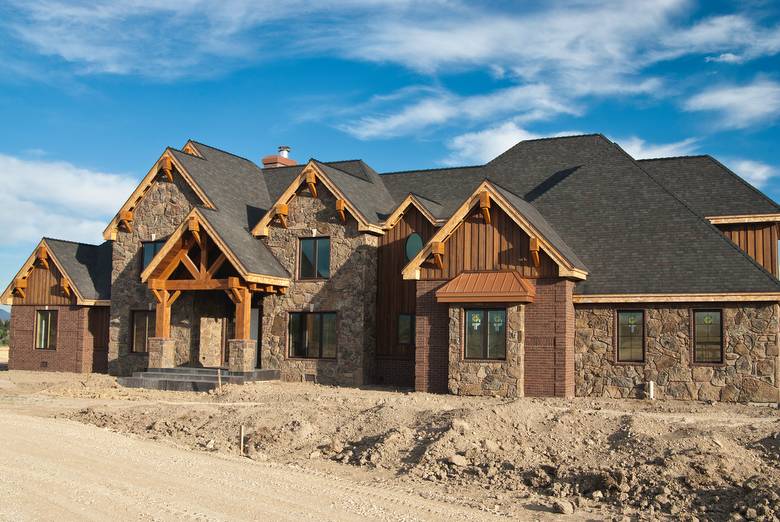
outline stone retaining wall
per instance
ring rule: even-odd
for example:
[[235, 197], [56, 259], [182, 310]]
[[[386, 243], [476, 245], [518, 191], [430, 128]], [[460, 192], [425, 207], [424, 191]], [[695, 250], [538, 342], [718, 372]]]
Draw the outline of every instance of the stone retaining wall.
[[[724, 360], [722, 364], [692, 364], [691, 305], [644, 305], [646, 338], [644, 363], [617, 363], [615, 353], [615, 310], [638, 309], [636, 305], [577, 306], [575, 312], [576, 396], [644, 397], [646, 381], [656, 382], [656, 397], [673, 399], [772, 402], [780, 401], [780, 390], [778, 386], [778, 305], [769, 303], [719, 304], [723, 311]], [[710, 305], [692, 308], [714, 308]]]
[[516, 305], [507, 308], [506, 347], [506, 360], [470, 360], [465, 358], [463, 342], [465, 313], [463, 308], [453, 304], [449, 309], [449, 359], [448, 388], [451, 393], [463, 395], [480, 395], [508, 397], [523, 397], [524, 371], [524, 305]]

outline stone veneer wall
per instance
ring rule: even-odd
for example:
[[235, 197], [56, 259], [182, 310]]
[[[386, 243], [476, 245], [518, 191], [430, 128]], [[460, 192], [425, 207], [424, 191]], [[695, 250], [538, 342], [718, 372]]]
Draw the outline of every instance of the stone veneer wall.
[[450, 393], [464, 395], [489, 395], [505, 397], [522, 397], [524, 388], [524, 305], [507, 306], [506, 345], [506, 359], [501, 361], [491, 360], [470, 360], [464, 358], [464, 308], [456, 305], [451, 305], [449, 309], [449, 366], [448, 385]]
[[710, 304], [708, 308], [723, 308], [724, 362], [720, 364], [692, 364], [691, 305], [644, 305], [646, 340], [644, 363], [615, 363], [615, 310], [640, 308], [635, 305], [619, 306], [576, 306], [576, 396], [644, 397], [645, 381], [655, 381], [657, 398], [736, 401], [776, 402], [780, 399], [778, 369], [778, 304]]
[[[147, 368], [148, 358], [146, 354], [130, 353], [131, 330], [131, 311], [136, 310], [154, 310], [156, 302], [152, 294], [140, 280], [141, 264], [141, 242], [166, 239], [182, 222], [193, 207], [199, 200], [190, 187], [179, 175], [175, 175], [173, 183], [158, 181], [154, 183], [135, 209], [132, 233], [119, 231], [113, 245], [112, 289], [111, 315], [109, 337], [109, 373], [124, 375]], [[172, 307], [171, 320], [171, 336], [178, 340], [176, 360], [177, 366], [189, 362], [191, 355], [194, 293], [185, 292]]]
[[[357, 222], [350, 216], [346, 224], [341, 223], [335, 210], [335, 199], [320, 183], [318, 198], [313, 198], [304, 189], [290, 202], [287, 229], [273, 223], [265, 241], [285, 269], [296, 278], [286, 294], [265, 296], [263, 303], [261, 361], [264, 369], [279, 369], [283, 380], [300, 381], [313, 374], [317, 382], [344, 385], [361, 385], [369, 381], [375, 352], [375, 327], [377, 260], [378, 237], [357, 231]], [[337, 312], [337, 356], [336, 360], [288, 358], [288, 313], [302, 311]], [[326, 280], [305, 281], [297, 280], [297, 262], [299, 237], [329, 236], [331, 241], [330, 278]]]

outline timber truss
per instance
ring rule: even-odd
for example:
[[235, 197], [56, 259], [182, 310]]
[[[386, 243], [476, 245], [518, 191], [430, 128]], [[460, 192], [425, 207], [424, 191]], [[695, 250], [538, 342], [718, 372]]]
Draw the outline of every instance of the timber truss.
[[224, 291], [236, 307], [236, 339], [250, 339], [250, 316], [252, 297], [253, 293], [270, 294], [286, 294], [287, 287], [247, 282], [239, 273], [211, 236], [203, 229], [197, 216], [193, 215], [188, 219], [187, 226], [177, 238], [170, 238], [174, 243], [157, 265], [147, 279], [147, 285], [157, 300], [156, 313], [156, 337], [169, 338], [170, 333], [171, 307], [184, 291]]

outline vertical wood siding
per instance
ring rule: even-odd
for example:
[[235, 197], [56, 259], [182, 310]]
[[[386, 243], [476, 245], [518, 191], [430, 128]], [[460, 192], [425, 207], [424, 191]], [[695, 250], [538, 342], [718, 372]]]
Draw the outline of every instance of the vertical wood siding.
[[30, 274], [27, 280], [27, 285], [26, 294], [24, 300], [16, 296], [13, 300], [13, 305], [68, 305], [76, 303], [75, 296], [67, 297], [64, 295], [61, 284], [62, 276], [57, 269], [53, 262], [49, 261], [49, 270], [41, 267], [35, 267]]
[[383, 357], [414, 358], [413, 346], [405, 349], [397, 345], [397, 329], [398, 315], [404, 313], [415, 315], [416, 299], [416, 282], [403, 280], [401, 272], [407, 261], [405, 256], [406, 240], [413, 233], [420, 234], [425, 245], [433, 235], [436, 229], [415, 207], [410, 206], [399, 222], [380, 239], [378, 254], [377, 319], [377, 355]]
[[776, 223], [746, 223], [742, 224], [717, 225], [724, 235], [768, 271], [778, 278], [778, 232]]
[[439, 271], [430, 259], [421, 266], [421, 280], [449, 280], [464, 271], [489, 270], [516, 270], [525, 278], [545, 278], [558, 276], [557, 266], [543, 250], [540, 254], [541, 264], [537, 271], [530, 258], [530, 237], [505, 213], [497, 206], [491, 209], [491, 224], [485, 224], [479, 208], [475, 208], [464, 221], [453, 232], [445, 242], [444, 269]]

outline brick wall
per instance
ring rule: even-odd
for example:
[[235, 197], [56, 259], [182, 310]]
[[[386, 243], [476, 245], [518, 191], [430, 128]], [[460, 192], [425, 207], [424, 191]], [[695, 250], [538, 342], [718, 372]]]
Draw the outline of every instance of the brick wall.
[[446, 281], [418, 281], [416, 296], [416, 340], [415, 363], [415, 391], [421, 391], [439, 393], [446, 393], [448, 388], [449, 326], [449, 308], [447, 304], [438, 304], [435, 298], [435, 291]]
[[537, 280], [536, 302], [527, 306], [525, 313], [526, 340], [525, 345], [525, 396], [574, 397], [574, 318], [573, 295], [574, 283], [567, 280]]
[[91, 350], [92, 346], [92, 338], [87, 343], [87, 330], [88, 307], [70, 306], [49, 306], [48, 310], [57, 310], [58, 316], [56, 350], [36, 350], [34, 346], [36, 311], [44, 309], [44, 306], [23, 306], [17, 305], [12, 307], [11, 318], [11, 335], [9, 357], [9, 370], [31, 370], [73, 372], [89, 372], [92, 368]]

